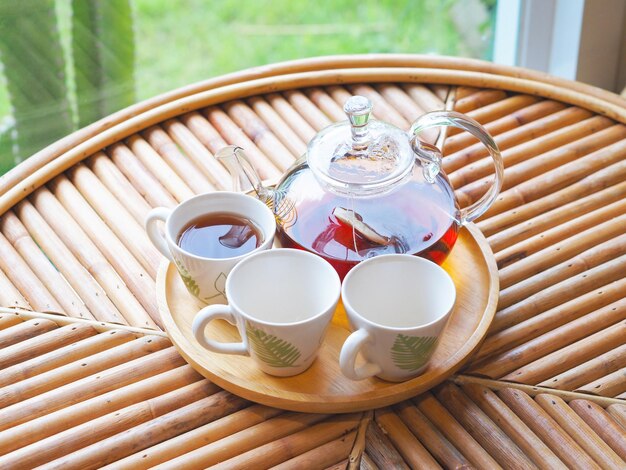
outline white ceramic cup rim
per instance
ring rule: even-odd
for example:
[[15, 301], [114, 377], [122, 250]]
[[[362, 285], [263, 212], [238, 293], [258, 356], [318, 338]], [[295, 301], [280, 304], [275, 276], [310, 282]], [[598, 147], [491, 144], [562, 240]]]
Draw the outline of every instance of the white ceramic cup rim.
[[[171, 247], [181, 254], [196, 260], [209, 261], [230, 261], [239, 259], [264, 250], [272, 239], [276, 228], [274, 215], [270, 209], [261, 201], [253, 197], [241, 193], [225, 191], [218, 191], [214, 192], [199, 194], [182, 202], [171, 211], [166, 220], [165, 227], [165, 237]], [[174, 238], [179, 234], [177, 233], [172, 236], [173, 227], [171, 222], [174, 218], [174, 214], [200, 199], [212, 199], [216, 197], [223, 197], [235, 199], [240, 199], [244, 198], [252, 204], [258, 205], [260, 211], [265, 211], [270, 216], [274, 224], [272, 231], [266, 232], [264, 224], [252, 217], [250, 218], [262, 233], [263, 237], [263, 241], [260, 245], [249, 252], [232, 257], [224, 258], [213, 258], [200, 256], [183, 249], [178, 244]], [[212, 210], [197, 214], [187, 219], [183, 226], [187, 224], [196, 217], [218, 211]], [[247, 217], [249, 215], [223, 208], [222, 212]]]
[[[361, 262], [349, 271], [343, 281], [341, 291], [342, 301], [346, 310], [349, 310], [367, 324], [373, 327], [392, 332], [403, 331], [408, 331], [425, 328], [433, 325], [445, 318], [451, 311], [454, 306], [456, 299], [456, 288], [451, 277], [442, 267], [431, 261], [414, 255], [402, 254], [388, 254], [377, 256]], [[451, 295], [448, 296], [449, 302], [446, 304], [447, 308], [442, 308], [440, 314], [434, 319], [426, 323], [417, 324], [406, 327], [400, 327], [385, 325], [371, 320], [361, 315], [351, 304], [346, 292], [350, 285], [354, 273], [360, 270], [367, 269], [370, 265], [398, 259], [402, 259], [410, 263], [422, 265], [423, 269], [428, 269], [433, 272], [437, 272], [448, 285]]]
[[[316, 320], [321, 317], [338, 302], [341, 294], [341, 281], [336, 271], [329, 262], [315, 254], [302, 250], [287, 248], [278, 248], [274, 249], [261, 251], [248, 256], [234, 267], [226, 279], [225, 290], [229, 305], [232, 310], [245, 318], [260, 324], [273, 327], [284, 327], [301, 326]], [[330, 297], [329, 302], [324, 304], [316, 314], [295, 322], [273, 322], [262, 319], [248, 313], [239, 307], [233, 295], [228, 295], [231, 291], [233, 282], [236, 282], [237, 272], [258, 258], [266, 257], [270, 258], [277, 256], [306, 257], [319, 264], [321, 268], [327, 271], [327, 275], [333, 278], [333, 283], [336, 287], [336, 292]]]

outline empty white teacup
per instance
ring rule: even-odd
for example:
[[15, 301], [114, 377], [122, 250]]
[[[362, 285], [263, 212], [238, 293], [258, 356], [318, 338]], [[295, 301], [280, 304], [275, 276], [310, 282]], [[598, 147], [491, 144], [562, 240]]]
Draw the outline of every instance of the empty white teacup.
[[[340, 365], [343, 374], [350, 379], [359, 380], [374, 376], [390, 381], [403, 381], [419, 375], [426, 367], [455, 303], [456, 293], [453, 281], [445, 270], [433, 262], [411, 255], [392, 255], [378, 256], [362, 262], [350, 271], [344, 280], [342, 288], [342, 300], [353, 332], [344, 343], [340, 355]], [[356, 367], [356, 359], [360, 351], [366, 363]]]
[[[181, 203], [173, 209], [161, 207], [152, 209], [146, 218], [145, 225], [148, 236], [153, 244], [166, 258], [175, 263], [181, 277], [190, 294], [207, 303], [225, 302], [225, 282], [230, 271], [238, 262], [251, 254], [271, 248], [275, 237], [276, 223], [272, 211], [260, 200], [240, 193], [221, 191], [198, 195]], [[240, 255], [219, 258], [200, 256], [184, 249], [178, 243], [180, 234], [192, 221], [212, 214], [229, 214], [250, 220], [259, 231], [261, 236], [260, 244], [249, 252]], [[164, 234], [158, 229], [157, 221], [165, 222]]]
[[[229, 304], [208, 306], [199, 311], [193, 320], [192, 331], [198, 343], [210, 351], [227, 354], [249, 355], [264, 372], [277, 376], [292, 376], [305, 371], [313, 362], [318, 352], [340, 296], [340, 279], [333, 267], [321, 257], [304, 251], [292, 249], [275, 249], [254, 254], [241, 261], [230, 273], [226, 282], [226, 294]], [[236, 343], [218, 342], [206, 336], [205, 329], [210, 322], [220, 318], [238, 327], [242, 342]]]

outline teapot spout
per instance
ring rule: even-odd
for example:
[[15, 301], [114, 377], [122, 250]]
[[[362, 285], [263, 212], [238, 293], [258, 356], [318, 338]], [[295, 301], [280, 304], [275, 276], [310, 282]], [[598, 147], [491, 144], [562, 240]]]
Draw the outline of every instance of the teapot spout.
[[231, 175], [232, 187], [232, 191], [247, 192], [253, 191], [260, 200], [267, 203], [273, 201], [273, 191], [263, 185], [258, 174], [249, 161], [241, 147], [230, 145], [219, 150], [215, 155], [216, 159], [224, 165]]

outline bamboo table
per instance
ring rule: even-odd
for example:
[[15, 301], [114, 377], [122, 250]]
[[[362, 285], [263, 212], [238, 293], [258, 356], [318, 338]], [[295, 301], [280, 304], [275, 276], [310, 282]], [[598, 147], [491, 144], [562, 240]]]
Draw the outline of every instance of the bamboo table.
[[[626, 454], [626, 100], [601, 90], [531, 72], [472, 60], [400, 55], [371, 55], [311, 59], [258, 68], [192, 85], [135, 105], [64, 138], [18, 166], [0, 181], [0, 468], [145, 468], [216, 467], [229, 468], [383, 468], [429, 467], [530, 468], [537, 467], [624, 468]], [[156, 304], [155, 279], [160, 257], [143, 232], [142, 221], [152, 206], [172, 206], [196, 193], [228, 188], [227, 173], [212, 157], [221, 146], [233, 143], [243, 146], [264, 178], [275, 178], [291, 164], [317, 130], [344, 117], [340, 104], [353, 92], [371, 98], [377, 116], [403, 128], [425, 111], [447, 107], [468, 114], [487, 126], [503, 152], [506, 167], [504, 189], [494, 206], [477, 224], [487, 238], [498, 262], [501, 289], [498, 310], [486, 341], [461, 373], [426, 393], [392, 407], [347, 415], [302, 414], [255, 405], [218, 388], [188, 366], [162, 331]], [[445, 166], [462, 204], [478, 199], [490, 178], [491, 167], [484, 152], [465, 134], [450, 132], [445, 141]]]

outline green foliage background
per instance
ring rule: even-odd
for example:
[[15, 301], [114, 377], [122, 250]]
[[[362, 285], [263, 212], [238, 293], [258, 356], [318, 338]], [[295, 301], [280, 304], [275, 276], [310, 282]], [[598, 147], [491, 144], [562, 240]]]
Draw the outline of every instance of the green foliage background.
[[[0, 82], [0, 175], [16, 162], [71, 131], [132, 103], [187, 84], [221, 74], [268, 63], [313, 56], [353, 53], [387, 52], [428, 53], [490, 59], [495, 0], [320, 0], [313, 2], [296, 0], [0, 0], [0, 13], [22, 14], [20, 29], [5, 14], [0, 16], [0, 45], [5, 44], [5, 58], [17, 40], [25, 50], [18, 65], [8, 56]], [[49, 116], [55, 110], [36, 96], [11, 95], [11, 82], [20, 83], [19, 73], [30, 77], [33, 88], [54, 89], [50, 102], [56, 102], [57, 119]], [[15, 155], [19, 127], [22, 138], [21, 151]], [[36, 28], [24, 28], [23, 22], [38, 21]], [[49, 67], [42, 73], [41, 65]]]

